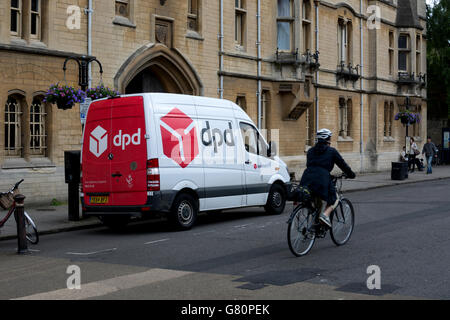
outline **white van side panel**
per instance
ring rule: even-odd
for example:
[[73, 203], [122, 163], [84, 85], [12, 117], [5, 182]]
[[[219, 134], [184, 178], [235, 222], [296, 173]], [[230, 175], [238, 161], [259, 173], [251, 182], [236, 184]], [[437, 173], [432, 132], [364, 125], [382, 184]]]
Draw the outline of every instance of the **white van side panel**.
[[231, 208], [245, 206], [245, 195], [243, 166], [239, 152], [239, 146], [238, 125], [235, 119], [233, 110], [228, 101], [222, 100], [199, 97], [194, 97], [196, 104], [199, 123], [201, 124], [200, 149], [203, 156], [203, 163], [205, 178], [204, 194], [205, 198], [201, 200], [202, 206], [207, 210]]
[[199, 151], [198, 138], [200, 133], [196, 110], [192, 96], [171, 95], [163, 94], [152, 94], [153, 110], [154, 114], [153, 119], [153, 126], [156, 127], [156, 135], [158, 143], [159, 156], [160, 186], [162, 197], [172, 195], [180, 190], [181, 186], [192, 189], [198, 193], [200, 197], [204, 183], [204, 175], [202, 161], [202, 156]]

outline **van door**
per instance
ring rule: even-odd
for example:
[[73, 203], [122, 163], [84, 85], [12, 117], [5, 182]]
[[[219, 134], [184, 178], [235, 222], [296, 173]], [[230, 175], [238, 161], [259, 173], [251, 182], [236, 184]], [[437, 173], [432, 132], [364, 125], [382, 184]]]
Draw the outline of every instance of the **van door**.
[[85, 194], [84, 200], [84, 204], [94, 206], [101, 205], [105, 205], [109, 203], [109, 193], [111, 188], [110, 169], [110, 162], [108, 159], [108, 146], [110, 145], [111, 127], [111, 106], [112, 100], [104, 100], [95, 102], [90, 105], [84, 129], [82, 155], [83, 190]]
[[257, 205], [262, 205], [266, 203], [268, 188], [268, 184], [264, 180], [260, 157], [258, 154], [259, 148], [258, 142], [259, 134], [257, 130], [253, 125], [244, 122], [240, 122], [241, 135], [244, 148], [244, 167], [245, 177], [246, 201], [248, 206]]
[[111, 195], [111, 205], [124, 206], [137, 206], [146, 204], [147, 200], [147, 152], [145, 135], [146, 131], [143, 96], [134, 96], [117, 99], [113, 99], [113, 103], [111, 109], [111, 142], [108, 157], [110, 163]]
[[85, 204], [97, 206], [105, 205], [110, 206], [137, 206], [147, 204], [147, 185], [146, 166], [147, 154], [145, 136], [145, 118], [143, 100], [142, 96], [128, 97], [104, 100], [94, 103], [90, 106], [86, 124], [83, 145], [83, 189], [85, 193]]

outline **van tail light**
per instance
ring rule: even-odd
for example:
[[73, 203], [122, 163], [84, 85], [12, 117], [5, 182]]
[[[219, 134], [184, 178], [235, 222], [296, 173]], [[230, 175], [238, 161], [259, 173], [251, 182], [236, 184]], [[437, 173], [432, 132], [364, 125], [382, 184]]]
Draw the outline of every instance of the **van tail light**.
[[151, 159], [147, 161], [147, 190], [150, 191], [159, 191], [160, 189], [160, 180], [159, 167], [159, 163], [157, 158], [153, 159]]

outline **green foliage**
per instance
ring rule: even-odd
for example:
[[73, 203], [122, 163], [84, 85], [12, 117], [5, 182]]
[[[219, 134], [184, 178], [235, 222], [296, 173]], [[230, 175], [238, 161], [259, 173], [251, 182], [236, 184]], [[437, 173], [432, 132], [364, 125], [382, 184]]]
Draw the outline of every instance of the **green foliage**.
[[427, 83], [428, 111], [430, 115], [441, 118], [446, 118], [450, 119], [450, 0], [441, 0], [438, 2], [436, 1], [432, 7], [427, 5]]

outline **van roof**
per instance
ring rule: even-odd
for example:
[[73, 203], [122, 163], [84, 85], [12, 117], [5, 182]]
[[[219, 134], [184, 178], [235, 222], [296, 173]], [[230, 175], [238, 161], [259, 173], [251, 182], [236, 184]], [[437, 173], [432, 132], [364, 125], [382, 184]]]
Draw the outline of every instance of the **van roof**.
[[[159, 102], [166, 101], [171, 99], [178, 100], [182, 96], [186, 96], [193, 99], [195, 103], [200, 104], [206, 104], [219, 107], [226, 108], [228, 107], [233, 109], [235, 112], [235, 116], [247, 120], [251, 120], [247, 114], [241, 107], [229, 100], [208, 97], [188, 95], [168, 93], [140, 93], [136, 94], [124, 94], [119, 97], [126, 97], [137, 96], [150, 97], [152, 102]], [[229, 103], [223, 103], [227, 101]]]

